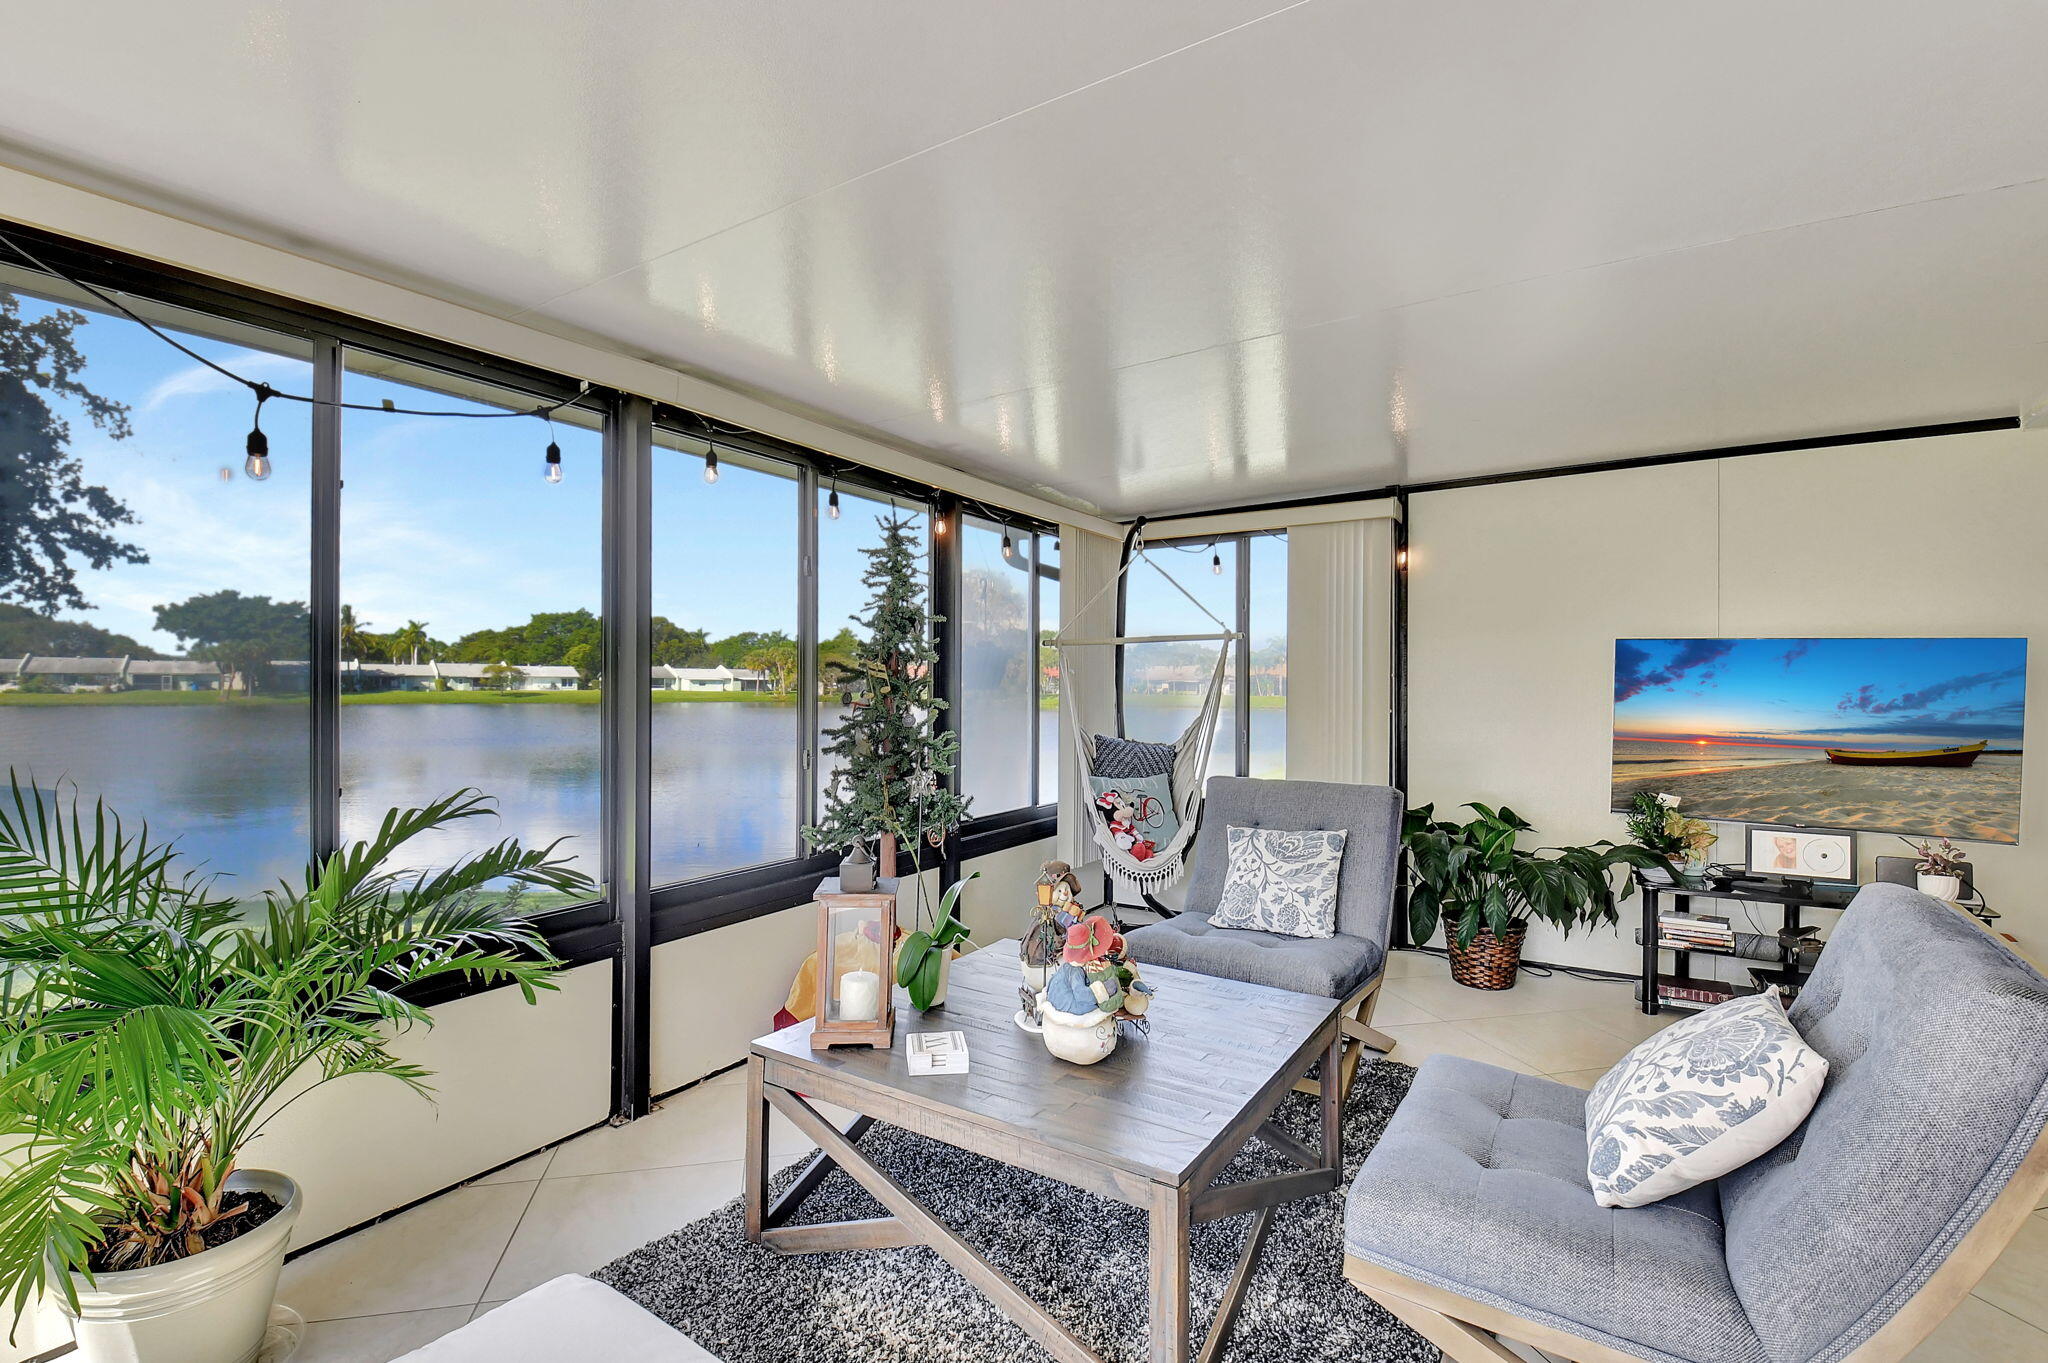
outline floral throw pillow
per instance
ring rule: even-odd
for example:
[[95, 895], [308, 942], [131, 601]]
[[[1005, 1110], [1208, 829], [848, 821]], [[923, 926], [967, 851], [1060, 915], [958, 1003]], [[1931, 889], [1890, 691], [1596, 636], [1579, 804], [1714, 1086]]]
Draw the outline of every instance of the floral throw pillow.
[[1599, 1206], [1640, 1207], [1725, 1175], [1776, 1147], [1802, 1123], [1819, 1098], [1828, 1068], [1827, 1059], [1807, 1045], [1787, 1019], [1775, 988], [1764, 994], [1739, 997], [1701, 1011], [1641, 1043], [1600, 1079], [1587, 1100], [1588, 1176]]
[[1220, 901], [1210, 920], [1214, 926], [1258, 930], [1302, 938], [1330, 938], [1335, 932], [1338, 881], [1346, 835], [1343, 830], [1289, 831], [1231, 826], [1227, 830], [1228, 869]]

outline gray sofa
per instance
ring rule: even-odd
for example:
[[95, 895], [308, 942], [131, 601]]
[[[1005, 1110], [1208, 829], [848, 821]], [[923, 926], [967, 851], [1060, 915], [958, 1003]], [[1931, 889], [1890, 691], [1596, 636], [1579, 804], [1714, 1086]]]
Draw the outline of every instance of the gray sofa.
[[1346, 1217], [1347, 1276], [1461, 1363], [1510, 1358], [1487, 1334], [1500, 1333], [1575, 1360], [1647, 1359], [1668, 1363], [1824, 1363], [1901, 1358], [1963, 1297], [2048, 1189], [2048, 981], [1954, 909], [1900, 885], [1868, 885], [1844, 915], [1789, 1017], [1831, 1066], [1826, 1088], [1808, 1120], [1777, 1149], [1718, 1181], [1642, 1209], [1600, 1209], [1587, 1184], [1583, 1091], [1454, 1057], [1431, 1056], [1351, 1188]]
[[[1393, 1042], [1369, 1026], [1388, 950], [1398, 865], [1398, 843], [1404, 803], [1393, 787], [1214, 776], [1207, 784], [1202, 826], [1194, 841], [1183, 912], [1169, 920], [1136, 928], [1124, 934], [1135, 960], [1345, 1001], [1344, 1083], [1347, 1089], [1359, 1062], [1361, 1045], [1385, 1052]], [[1344, 829], [1347, 835], [1339, 873], [1336, 935], [1325, 940], [1214, 926], [1209, 920], [1219, 903], [1228, 873], [1227, 829], [1232, 826], [1273, 828], [1294, 831]]]

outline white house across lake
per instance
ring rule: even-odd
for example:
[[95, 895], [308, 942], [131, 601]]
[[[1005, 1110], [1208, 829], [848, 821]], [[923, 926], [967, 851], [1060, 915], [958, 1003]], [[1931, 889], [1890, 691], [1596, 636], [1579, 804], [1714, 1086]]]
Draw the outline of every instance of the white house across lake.
[[140, 660], [129, 657], [64, 657], [27, 654], [16, 658], [0, 658], [0, 689], [19, 689], [28, 684], [71, 692], [135, 690], [219, 690], [228, 679], [214, 662], [193, 660]]

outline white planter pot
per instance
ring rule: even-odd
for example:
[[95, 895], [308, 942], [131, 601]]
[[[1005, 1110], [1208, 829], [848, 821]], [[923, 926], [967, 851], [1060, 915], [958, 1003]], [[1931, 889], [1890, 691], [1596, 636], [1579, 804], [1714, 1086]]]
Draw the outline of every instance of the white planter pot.
[[1113, 1016], [1098, 1009], [1086, 1015], [1067, 1014], [1050, 1005], [1045, 995], [1039, 997], [1043, 1039], [1049, 1052], [1056, 1057], [1080, 1065], [1091, 1065], [1104, 1059], [1116, 1049], [1119, 1037], [1118, 1026]]
[[1950, 901], [1958, 900], [1961, 895], [1961, 880], [1959, 876], [1918, 873], [1917, 878], [1917, 886], [1920, 891], [1935, 898]]
[[80, 1363], [253, 1363], [262, 1346], [284, 1256], [302, 1204], [299, 1188], [289, 1177], [271, 1171], [243, 1170], [230, 1176], [228, 1187], [265, 1192], [282, 1204], [282, 1211], [253, 1231], [196, 1255], [159, 1266], [99, 1274], [94, 1285], [75, 1278], [80, 1305], [73, 1322]]

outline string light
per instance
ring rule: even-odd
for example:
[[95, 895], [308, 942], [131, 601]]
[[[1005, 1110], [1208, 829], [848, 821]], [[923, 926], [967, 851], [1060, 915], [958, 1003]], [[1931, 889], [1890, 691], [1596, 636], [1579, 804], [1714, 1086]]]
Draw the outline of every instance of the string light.
[[1006, 526], [1002, 539], [1001, 552], [1006, 561], [1014, 558], [1014, 547], [1011, 535]]
[[270, 475], [269, 441], [260, 426], [263, 403], [275, 393], [268, 385], [259, 383], [253, 386], [256, 401], [252, 428], [246, 439], [244, 473], [252, 480], [261, 482]]
[[559, 445], [551, 440], [545, 451], [544, 480], [550, 484], [559, 484], [563, 478], [562, 457]]
[[1220, 556], [1220, 551], [1212, 551], [1212, 573], [1220, 576], [1223, 572], [1223, 567]]
[[838, 520], [841, 516], [841, 505], [835, 479], [832, 484], [827, 506], [828, 517], [833, 520]]
[[720, 475], [719, 462], [716, 447], [707, 445], [707, 453], [705, 466], [703, 472], [703, 479], [706, 484], [715, 484], [719, 479]]

